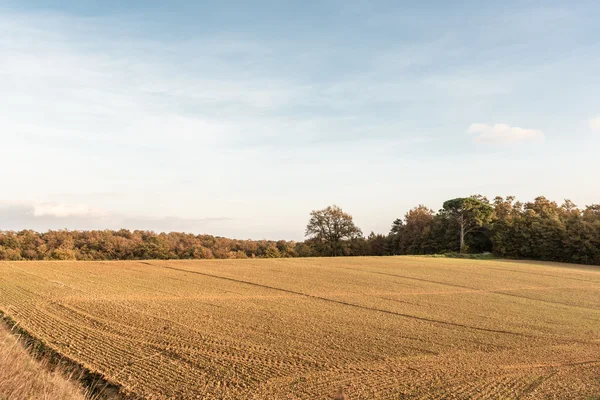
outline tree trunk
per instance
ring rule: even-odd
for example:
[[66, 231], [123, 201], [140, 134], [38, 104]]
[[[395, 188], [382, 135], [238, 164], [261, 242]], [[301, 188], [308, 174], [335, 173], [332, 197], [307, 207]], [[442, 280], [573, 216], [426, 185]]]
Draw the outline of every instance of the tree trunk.
[[464, 251], [464, 244], [465, 246], [464, 239], [465, 234], [464, 229], [464, 224], [465, 223], [461, 222], [460, 227], [460, 253], [463, 253]]

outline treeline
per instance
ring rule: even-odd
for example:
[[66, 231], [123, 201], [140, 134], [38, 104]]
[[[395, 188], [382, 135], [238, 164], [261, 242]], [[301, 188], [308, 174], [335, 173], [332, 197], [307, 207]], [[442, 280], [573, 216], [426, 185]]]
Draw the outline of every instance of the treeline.
[[266, 258], [324, 256], [370, 256], [463, 253], [491, 253], [499, 257], [567, 262], [600, 265], [600, 205], [596, 204], [580, 209], [568, 200], [560, 205], [541, 196], [531, 202], [521, 203], [513, 197], [497, 197], [491, 201], [481, 195], [445, 201], [438, 213], [420, 204], [393, 222], [389, 234], [371, 234], [365, 237], [349, 215], [336, 206], [311, 212], [306, 231], [307, 240], [303, 242], [255, 240], [237, 240], [220, 237], [182, 233], [159, 233], [135, 230], [74, 231], [62, 230], [40, 233], [30, 230], [14, 231], [0, 231], [0, 260], [122, 260], [155, 259]]
[[332, 256], [341, 255], [416, 255], [462, 253], [489, 253], [499, 257], [521, 259], [528, 259], [600, 265], [600, 204], [595, 204], [581, 209], [568, 199], [561, 205], [544, 197], [537, 197], [534, 201], [523, 203], [512, 197], [495, 197], [492, 202], [482, 195], [475, 195], [446, 201], [438, 212], [420, 204], [393, 222], [389, 234], [385, 235], [371, 233], [368, 237], [364, 238], [361, 231], [353, 222], [351, 216], [335, 206], [313, 211], [306, 232], [310, 239], [305, 242], [315, 254]]
[[[581, 209], [568, 200], [560, 205], [543, 197], [538, 197], [532, 202], [521, 203], [511, 196], [505, 198], [497, 197], [491, 202], [483, 196], [471, 196], [474, 201], [489, 210], [489, 214], [483, 220], [475, 221], [469, 227], [470, 231], [465, 235], [463, 252], [475, 253], [490, 252], [499, 257], [553, 261], [600, 265], [600, 204], [595, 204]], [[395, 220], [388, 238], [389, 254], [428, 254], [452, 252], [460, 252], [460, 215], [445, 207], [436, 213], [422, 205], [412, 209], [401, 219]], [[464, 217], [469, 218], [468, 212]]]
[[0, 260], [125, 260], [148, 259], [178, 259], [245, 258], [260, 257], [264, 258], [295, 257], [303, 254], [303, 244], [287, 241], [270, 241], [236, 240], [208, 235], [198, 235], [183, 233], [157, 233], [149, 231], [131, 231], [123, 229], [118, 231], [105, 230], [101, 231], [77, 231], [59, 230], [40, 233], [31, 230], [15, 231], [0, 231]]

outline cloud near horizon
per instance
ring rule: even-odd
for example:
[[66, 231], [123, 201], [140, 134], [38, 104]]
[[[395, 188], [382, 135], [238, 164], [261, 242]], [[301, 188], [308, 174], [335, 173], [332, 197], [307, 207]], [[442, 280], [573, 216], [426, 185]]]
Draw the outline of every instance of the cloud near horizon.
[[475, 135], [474, 140], [479, 143], [500, 144], [512, 144], [528, 142], [534, 142], [539, 143], [544, 141], [545, 137], [542, 131], [534, 129], [526, 129], [518, 127], [514, 127], [507, 124], [498, 124], [490, 125], [478, 123], [473, 123], [468, 130], [468, 133]]
[[[556, 198], [568, 196], [581, 205], [597, 201], [597, 191], [587, 183], [595, 179], [595, 149], [600, 146], [594, 118], [598, 116], [597, 87], [589, 83], [600, 68], [600, 44], [589, 40], [599, 6], [589, 4], [567, 13], [560, 3], [543, 7], [525, 2], [474, 7], [470, 4], [420, 4], [409, 9], [393, 2], [318, 2], [307, 8], [290, 5], [275, 7], [268, 2], [211, 3], [177, 2], [166, 14], [160, 2], [48, 2], [8, 0], [0, 4], [0, 159], [7, 168], [0, 193], [0, 229], [141, 229], [186, 231], [241, 238], [301, 239], [310, 210], [337, 203], [353, 215], [364, 232], [388, 232], [390, 222], [418, 203], [440, 204], [447, 199], [474, 192], [489, 196], [510, 193], [524, 200], [541, 194]], [[509, 122], [543, 131], [505, 126], [472, 122]], [[553, 139], [540, 147], [544, 134]], [[481, 168], [463, 173], [475, 163]]]
[[45, 216], [61, 218], [64, 217], [99, 217], [108, 216], [109, 214], [105, 211], [84, 205], [80, 204], [69, 204], [47, 203], [39, 203], [33, 205], [33, 216], [37, 217], [41, 217]]
[[129, 215], [114, 213], [80, 204], [48, 203], [28, 203], [8, 204], [0, 204], [0, 219], [1, 223], [0, 230], [17, 230], [30, 229], [38, 231], [43, 231], [64, 229], [79, 230], [102, 230], [106, 229], [117, 230], [123, 228], [127, 229], [150, 230], [158, 232], [168, 232], [172, 231], [215, 234], [221, 233], [222, 225], [228, 225], [234, 221], [230, 218], [225, 217], [213, 218], [182, 218], [173, 216], [161, 217], [138, 215]]

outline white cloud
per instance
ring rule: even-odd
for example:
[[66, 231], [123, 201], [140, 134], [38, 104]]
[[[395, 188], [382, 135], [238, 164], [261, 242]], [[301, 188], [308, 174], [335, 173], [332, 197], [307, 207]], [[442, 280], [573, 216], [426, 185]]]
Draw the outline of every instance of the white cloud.
[[[148, 215], [132, 215], [120, 213], [110, 213], [87, 206], [81, 205], [70, 205], [59, 203], [47, 204], [23, 202], [17, 203], [6, 203], [0, 202], [0, 220], [2, 224], [0, 230], [16, 230], [31, 229], [41, 232], [49, 230], [65, 229], [78, 230], [130, 229], [151, 230], [157, 232], [190, 232], [199, 234], [203, 233], [245, 239], [249, 238], [258, 239], [281, 239], [280, 235], [271, 232], [278, 227], [274, 221], [263, 221], [262, 225], [258, 227], [250, 219], [223, 217], [190, 218], [174, 216], [167, 216], [159, 217]], [[292, 228], [286, 227], [285, 237], [298, 237], [298, 233]]]
[[[430, 168], [433, 158], [444, 166], [445, 134], [466, 128], [473, 114], [488, 122], [495, 106], [527, 115], [534, 127], [547, 116], [535, 110], [558, 109], [560, 96], [535, 97], [550, 81], [556, 94], [566, 91], [553, 77], [567, 75], [566, 68], [588, 66], [568, 88], [569, 95], [577, 94], [586, 101], [573, 108], [586, 108], [596, 98], [587, 78], [597, 63], [588, 56], [594, 51], [569, 52], [578, 56], [549, 66], [545, 56], [524, 69], [520, 53], [466, 47], [461, 35], [430, 35], [430, 24], [424, 27], [423, 41], [350, 46], [336, 35], [274, 36], [269, 39], [252, 32], [227, 33], [225, 28], [212, 33], [203, 29], [182, 40], [179, 35], [160, 34], [155, 26], [127, 14], [93, 18], [49, 13], [29, 14], [0, 9], [0, 164], [20, 167], [4, 177], [0, 200], [34, 199], [44, 203], [0, 214], [0, 228], [88, 228], [123, 227], [206, 232], [239, 237], [302, 237], [307, 212], [319, 204], [338, 203], [357, 215], [382, 215], [385, 201], [373, 205], [373, 200], [395, 197], [398, 178], [417, 191], [422, 183], [438, 177], [439, 168]], [[478, 142], [510, 142], [532, 140], [531, 135], [502, 135], [488, 133], [496, 127], [475, 125]], [[469, 193], [474, 187], [446, 169], [448, 193], [462, 186]], [[229, 215], [232, 220], [208, 222], [201, 217]], [[355, 192], [357, 180], [369, 185], [363, 196]], [[433, 142], [418, 147], [412, 138], [425, 136]], [[381, 230], [369, 225], [375, 217], [365, 217], [364, 231]], [[425, 165], [417, 179], [411, 172], [419, 161]], [[387, 207], [391, 221], [397, 213], [397, 205]], [[118, 192], [113, 196], [99, 197], [98, 192]], [[87, 206], [110, 210], [108, 215]], [[63, 195], [75, 189], [77, 196]], [[158, 218], [164, 215], [177, 216], [164, 220]]]
[[544, 142], [544, 135], [542, 131], [534, 129], [526, 129], [518, 127], [513, 127], [507, 124], [498, 124], [490, 125], [478, 123], [473, 123], [468, 130], [468, 133], [475, 135], [474, 141], [481, 143], [502, 144], [506, 144], [530, 142]]
[[600, 132], [600, 116], [596, 116], [598, 117], [591, 118], [589, 121], [589, 125], [591, 130]]
[[48, 203], [39, 203], [33, 205], [33, 215], [36, 217], [41, 217], [45, 216], [61, 218], [70, 217], [100, 217], [109, 215], [108, 213], [102, 210], [88, 206], [79, 204], [70, 204]]
[[[98, 38], [107, 28], [101, 21], [93, 20], [85, 27], [76, 17], [69, 17], [10, 14], [4, 17], [0, 11], [0, 93], [0, 107], [4, 112], [0, 125], [0, 137], [6, 134], [34, 137], [37, 142], [41, 139], [86, 140], [119, 145], [143, 145], [160, 149], [203, 148], [234, 142], [243, 136], [240, 132], [250, 124], [261, 128], [269, 118], [269, 114], [288, 104], [302, 100], [308, 91], [305, 87], [250, 70], [243, 74], [238, 70], [227, 73], [236, 63], [228, 61], [227, 54], [253, 54], [261, 50], [251, 42], [240, 38], [225, 42], [219, 37], [174, 44], [167, 50], [163, 43], [144, 39], [126, 41], [118, 46]], [[270, 136], [262, 128], [252, 134]], [[153, 48], [152, 52], [141, 53], [139, 48]], [[53, 21], [63, 21], [65, 28]], [[186, 59], [183, 64], [176, 59]]]

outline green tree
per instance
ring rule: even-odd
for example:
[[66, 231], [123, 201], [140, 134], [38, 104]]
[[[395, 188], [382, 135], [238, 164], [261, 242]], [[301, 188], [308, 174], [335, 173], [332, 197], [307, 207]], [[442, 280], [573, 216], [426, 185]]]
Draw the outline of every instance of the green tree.
[[312, 246], [310, 242], [306, 241], [308, 242], [300, 242], [296, 243], [294, 247], [294, 251], [298, 258], [299, 257], [312, 257], [316, 255], [315, 252], [314, 246]]
[[388, 237], [389, 246], [391, 254], [403, 254], [402, 250], [400, 246], [400, 242], [402, 238], [404, 230], [404, 221], [400, 218], [396, 218], [393, 222]]
[[367, 238], [368, 246], [368, 255], [375, 256], [382, 256], [390, 254], [389, 244], [386, 236], [381, 234], [376, 234], [372, 231]]
[[333, 205], [321, 210], [314, 210], [310, 213], [311, 217], [307, 225], [305, 235], [314, 240], [322, 246], [321, 250], [323, 255], [334, 256], [344, 255], [347, 248], [347, 242], [362, 237], [362, 232], [354, 223], [351, 215], [344, 212], [340, 207]]
[[459, 198], [449, 200], [444, 202], [442, 212], [457, 221], [460, 231], [460, 252], [465, 252], [465, 236], [470, 232], [491, 222], [494, 215], [494, 208], [479, 198], [471, 197]]
[[408, 211], [405, 215], [403, 228], [399, 246], [403, 254], [426, 254], [431, 252], [430, 245], [432, 223], [434, 218], [434, 211], [423, 205], [420, 205]]
[[270, 245], [266, 250], [265, 257], [268, 258], [280, 258], [281, 256], [281, 254], [278, 248], [274, 245]]

